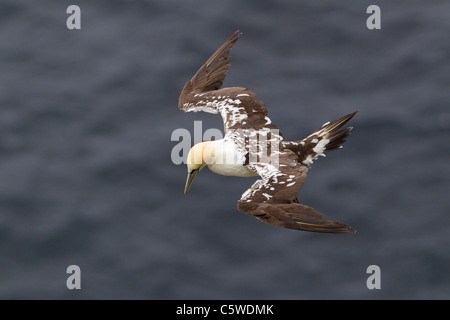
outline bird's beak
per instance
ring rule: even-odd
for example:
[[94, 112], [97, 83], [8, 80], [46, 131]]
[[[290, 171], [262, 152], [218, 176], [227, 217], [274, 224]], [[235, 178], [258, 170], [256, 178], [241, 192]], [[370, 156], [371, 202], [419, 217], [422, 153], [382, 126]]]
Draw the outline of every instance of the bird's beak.
[[184, 191], [184, 195], [187, 196], [188, 193], [195, 178], [199, 172], [199, 170], [195, 170], [189, 173], [188, 174]]

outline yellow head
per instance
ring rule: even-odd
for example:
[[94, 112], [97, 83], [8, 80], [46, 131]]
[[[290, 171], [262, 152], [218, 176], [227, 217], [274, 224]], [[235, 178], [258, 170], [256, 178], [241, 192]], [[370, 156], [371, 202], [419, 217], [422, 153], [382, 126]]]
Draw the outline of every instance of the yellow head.
[[212, 140], [207, 142], [202, 142], [195, 145], [191, 148], [188, 154], [186, 164], [187, 162], [187, 166], [188, 174], [184, 191], [184, 193], [187, 197], [187, 195], [194, 180], [197, 175], [207, 164], [212, 163], [210, 162], [214, 155], [214, 150], [212, 147]]

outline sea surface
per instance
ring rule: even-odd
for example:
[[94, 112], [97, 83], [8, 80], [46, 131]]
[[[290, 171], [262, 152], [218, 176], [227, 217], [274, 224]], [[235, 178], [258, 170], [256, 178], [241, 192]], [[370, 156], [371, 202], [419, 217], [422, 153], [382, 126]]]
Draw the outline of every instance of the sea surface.
[[[450, 299], [450, 1], [375, 1], [381, 10], [381, 29], [369, 30], [366, 25], [368, 1], [311, 1], [269, 0], [262, 1], [172, 0], [0, 0], [0, 299]], [[202, 121], [202, 129], [223, 128], [220, 116], [201, 113], [185, 114], [177, 108], [179, 92], [208, 57], [238, 28], [244, 33], [232, 50], [233, 62], [224, 85], [248, 87], [257, 93], [269, 110], [269, 116], [289, 141], [305, 137], [325, 123], [359, 109], [357, 116], [350, 121], [354, 129], [344, 148], [316, 161], [299, 196], [301, 202], [313, 207], [330, 219], [343, 222], [359, 230], [355, 235], [332, 235], [289, 230], [267, 225], [238, 211], [235, 203], [256, 178], [221, 177], [205, 169], [197, 178], [188, 197], [183, 195], [187, 167], [173, 164], [171, 150], [181, 141], [171, 141], [172, 131], [181, 128], [194, 132], [194, 121]], [[78, 265], [81, 271], [81, 290], [69, 290], [66, 284], [69, 265]], [[81, 9], [81, 29], [67, 29], [67, 6], [75, 4]], [[367, 267], [379, 266], [381, 288], [369, 290]]]

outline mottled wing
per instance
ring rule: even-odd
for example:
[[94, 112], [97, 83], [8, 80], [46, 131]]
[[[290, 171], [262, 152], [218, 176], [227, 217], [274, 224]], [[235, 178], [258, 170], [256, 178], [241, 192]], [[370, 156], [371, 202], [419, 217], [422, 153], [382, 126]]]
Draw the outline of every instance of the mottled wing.
[[231, 49], [241, 34], [238, 30], [202, 65], [192, 79], [188, 81], [184, 87], [180, 96], [178, 105], [180, 109], [186, 112], [194, 112], [203, 111], [211, 113], [220, 113], [223, 119], [225, 133], [240, 129], [248, 131], [245, 135], [250, 131], [255, 130], [265, 129], [265, 131], [278, 130], [276, 126], [272, 124], [267, 115], [267, 110], [264, 104], [253, 91], [241, 87], [221, 88], [226, 75], [231, 65], [231, 58], [229, 55]]
[[229, 54], [231, 49], [238, 39], [241, 34], [239, 30], [238, 30], [204, 63], [193, 77], [185, 85], [179, 97], [179, 108], [185, 111], [185, 109], [193, 103], [192, 98], [201, 93], [217, 90], [221, 88], [226, 75], [231, 65], [231, 57]]
[[288, 150], [280, 152], [279, 162], [277, 166], [270, 164], [250, 164], [249, 167], [260, 175], [262, 179], [256, 181], [249, 190], [246, 191], [238, 202], [238, 209], [242, 212], [251, 215], [265, 223], [286, 228], [316, 232], [333, 233], [354, 233], [355, 230], [344, 224], [325, 219], [322, 214], [318, 212], [314, 209], [305, 205], [298, 203], [297, 196], [305, 181], [308, 172], [308, 168], [297, 162], [297, 155]]

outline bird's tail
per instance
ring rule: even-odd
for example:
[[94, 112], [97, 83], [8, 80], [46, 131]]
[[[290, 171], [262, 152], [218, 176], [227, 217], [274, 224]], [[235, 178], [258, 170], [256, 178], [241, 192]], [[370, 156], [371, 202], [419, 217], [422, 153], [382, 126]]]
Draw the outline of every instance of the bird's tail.
[[348, 127], [344, 129], [340, 129], [359, 111], [356, 111], [339, 119], [326, 123], [320, 128], [303, 140], [295, 141], [287, 141], [282, 143], [284, 143], [283, 147], [291, 150], [298, 155], [298, 161], [303, 164], [309, 166], [320, 156], [325, 156], [326, 152], [342, 148], [342, 144], [346, 142], [346, 138], [350, 135], [350, 132], [354, 127]]

